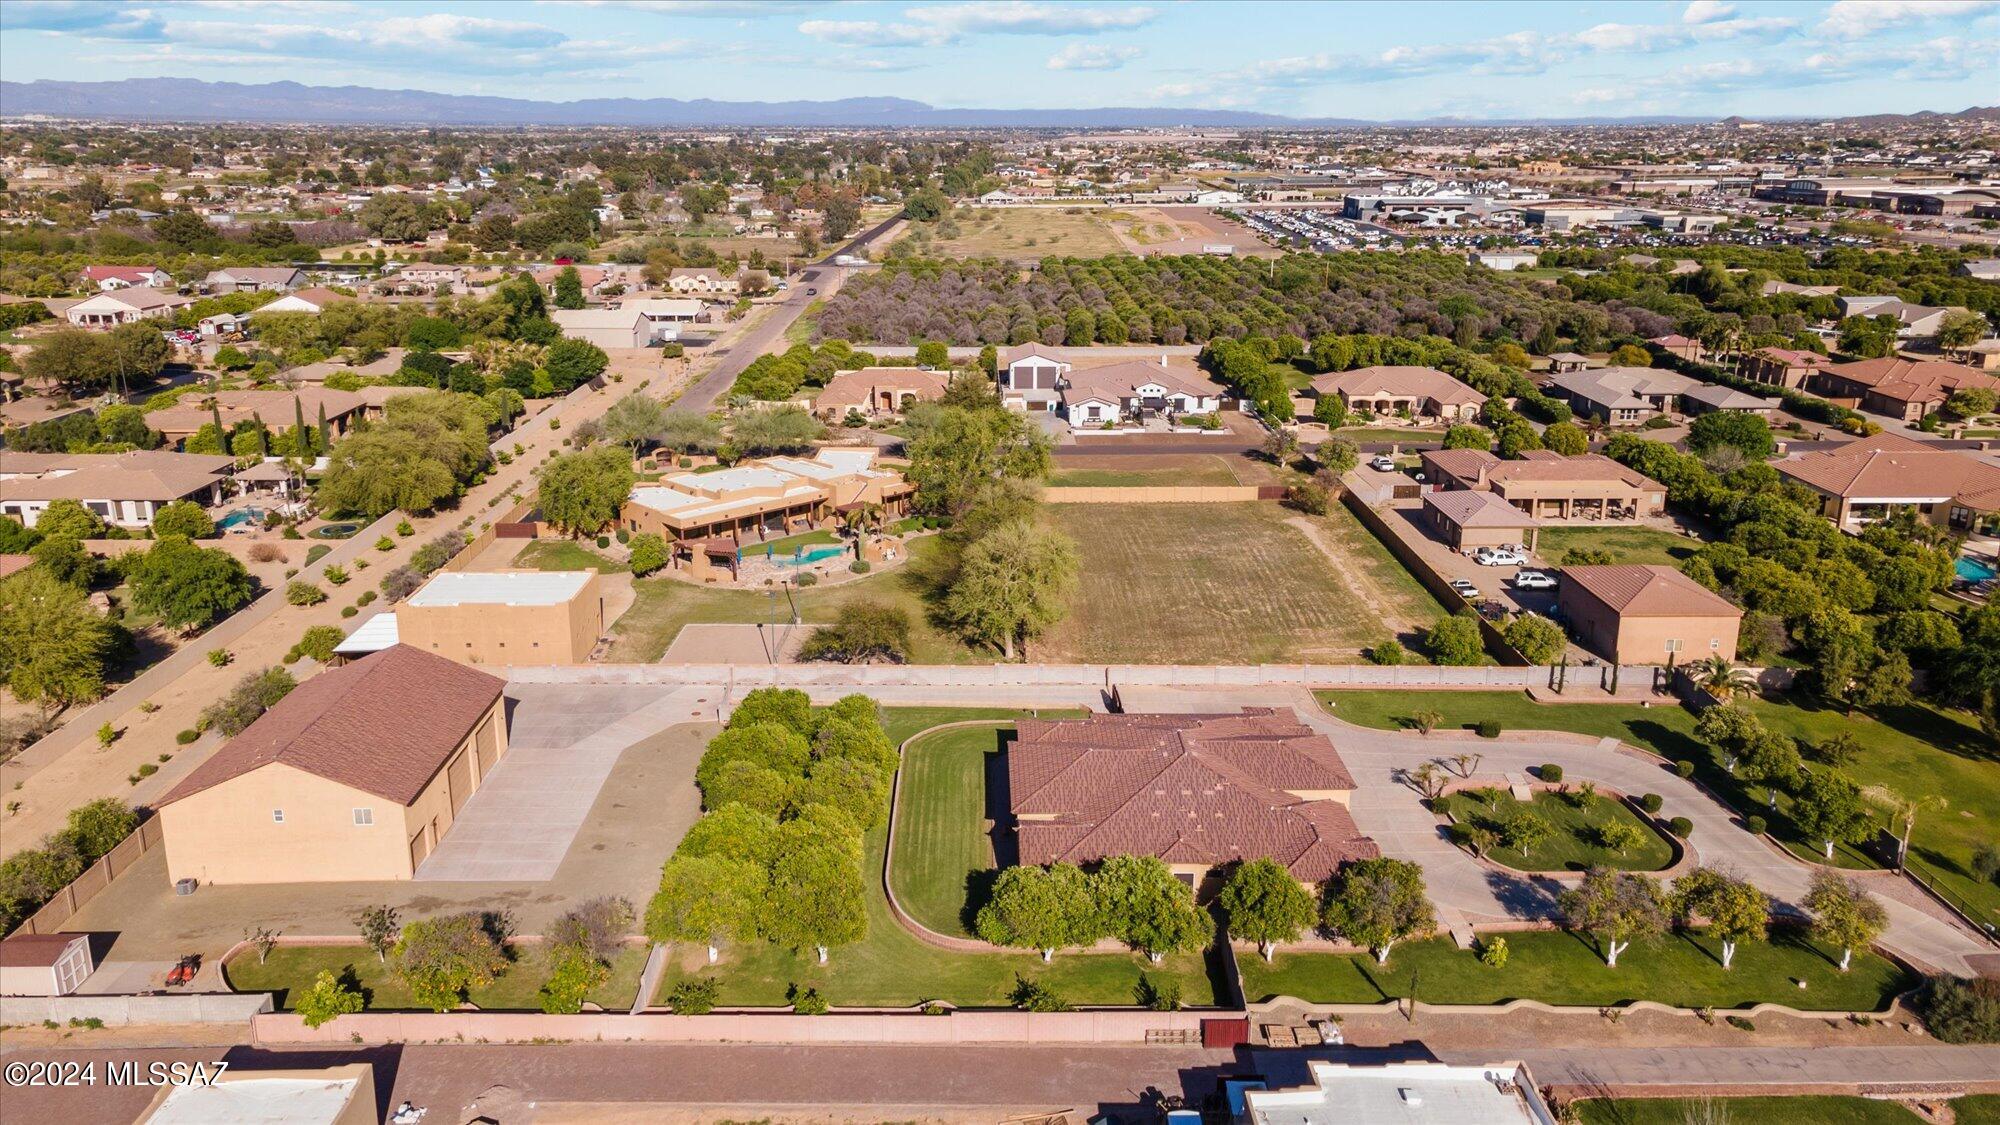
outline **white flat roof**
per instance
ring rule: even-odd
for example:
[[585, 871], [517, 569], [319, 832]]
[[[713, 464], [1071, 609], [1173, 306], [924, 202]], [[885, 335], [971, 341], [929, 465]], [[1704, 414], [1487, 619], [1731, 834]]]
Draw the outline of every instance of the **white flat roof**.
[[1336, 1122], [1365, 1122], [1376, 1125], [1542, 1125], [1543, 1120], [1518, 1088], [1501, 1089], [1501, 1082], [1513, 1083], [1519, 1072], [1518, 1064], [1508, 1063], [1482, 1067], [1418, 1063], [1377, 1066], [1354, 1066], [1316, 1061], [1309, 1064], [1316, 1085], [1273, 1090], [1251, 1091], [1245, 1096], [1254, 1125], [1329, 1125]]
[[341, 655], [365, 655], [392, 647], [399, 643], [399, 626], [394, 611], [386, 611], [369, 618], [335, 647], [334, 652]]
[[148, 1125], [307, 1125], [336, 1122], [357, 1091], [358, 1079], [245, 1078], [202, 1085], [177, 1086], [147, 1119]]
[[439, 572], [406, 601], [408, 605], [422, 607], [488, 604], [519, 606], [555, 605], [570, 601], [592, 577], [589, 571], [564, 572]]
[[783, 488], [793, 483], [792, 477], [772, 469], [746, 465], [703, 474], [683, 473], [667, 478], [668, 483], [695, 490], [728, 492], [756, 488]]
[[635, 326], [641, 316], [634, 310], [628, 309], [615, 310], [603, 309], [557, 309], [550, 311], [550, 316], [559, 326], [567, 328], [592, 329], [600, 328], [629, 329]]

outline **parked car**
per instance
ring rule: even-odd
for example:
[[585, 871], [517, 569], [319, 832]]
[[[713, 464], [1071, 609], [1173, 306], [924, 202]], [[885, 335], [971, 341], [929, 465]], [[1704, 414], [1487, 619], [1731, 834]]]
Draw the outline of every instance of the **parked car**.
[[1527, 561], [1526, 557], [1510, 549], [1491, 547], [1481, 547], [1474, 554], [1474, 561], [1483, 566], [1518, 566], [1525, 565]]
[[1514, 588], [1537, 590], [1554, 589], [1557, 585], [1556, 579], [1544, 572], [1532, 570], [1523, 570], [1516, 575], [1513, 581]]
[[1370, 460], [1369, 465], [1372, 469], [1382, 472], [1395, 472], [1397, 467], [1395, 460], [1387, 455], [1378, 455]]
[[1475, 585], [1468, 580], [1460, 578], [1451, 580], [1449, 584], [1452, 589], [1468, 601], [1474, 601], [1480, 598], [1480, 592]]

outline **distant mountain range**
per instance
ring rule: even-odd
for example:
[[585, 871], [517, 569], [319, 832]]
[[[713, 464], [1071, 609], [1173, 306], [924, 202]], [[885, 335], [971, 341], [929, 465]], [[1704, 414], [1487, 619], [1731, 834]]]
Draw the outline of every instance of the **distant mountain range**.
[[[1459, 118], [1377, 121], [1348, 118], [1303, 118], [1236, 110], [1130, 107], [1103, 107], [1068, 110], [941, 108], [899, 97], [862, 97], [823, 101], [745, 102], [708, 100], [606, 98], [561, 102], [353, 86], [317, 87], [291, 82], [244, 84], [176, 78], [134, 79], [100, 82], [0, 81], [0, 115], [123, 120], [201, 121], [375, 125], [503, 125], [673, 127], [1078, 128], [1138, 127], [1283, 128], [1394, 126], [1693, 124], [1716, 120], [1697, 116], [1483, 120]], [[2000, 109], [1974, 109], [1955, 114], [1878, 115], [1854, 120], [1873, 125], [1962, 117], [2000, 118]]]

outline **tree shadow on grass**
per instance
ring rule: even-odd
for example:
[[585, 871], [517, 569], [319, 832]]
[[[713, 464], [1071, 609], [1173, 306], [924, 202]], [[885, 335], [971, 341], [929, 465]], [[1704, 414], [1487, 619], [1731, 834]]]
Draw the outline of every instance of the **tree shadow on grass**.
[[351, 963], [344, 966], [337, 975], [337, 979], [344, 989], [358, 993], [362, 1000], [362, 1006], [364, 1011], [373, 1005], [374, 990], [363, 985], [355, 966]]
[[1700, 941], [1696, 937], [1692, 932], [1685, 930], [1677, 930], [1672, 933], [1673, 939], [1686, 944], [1711, 961], [1719, 967], [1725, 967], [1718, 952], [1712, 951]]
[[959, 917], [960, 924], [966, 935], [976, 934], [976, 920], [980, 911], [990, 900], [1000, 872], [996, 868], [968, 872], [965, 881], [965, 894]]
[[1671, 761], [1688, 760], [1701, 762], [1708, 753], [1708, 748], [1687, 732], [1677, 730], [1657, 720], [1649, 719], [1637, 719], [1626, 723], [1630, 736], [1628, 740], [1643, 748], [1650, 748]]

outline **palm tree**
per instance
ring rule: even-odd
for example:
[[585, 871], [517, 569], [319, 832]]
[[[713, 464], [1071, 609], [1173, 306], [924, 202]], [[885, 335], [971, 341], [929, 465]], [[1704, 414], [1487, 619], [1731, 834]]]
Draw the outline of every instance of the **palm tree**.
[[844, 533], [854, 538], [859, 539], [880, 529], [885, 519], [885, 508], [879, 503], [870, 502], [859, 504], [839, 514]]
[[1695, 684], [1713, 696], [1725, 702], [1739, 692], [1753, 690], [1756, 684], [1755, 676], [1748, 670], [1719, 655], [1713, 655], [1690, 666], [1690, 673]]

